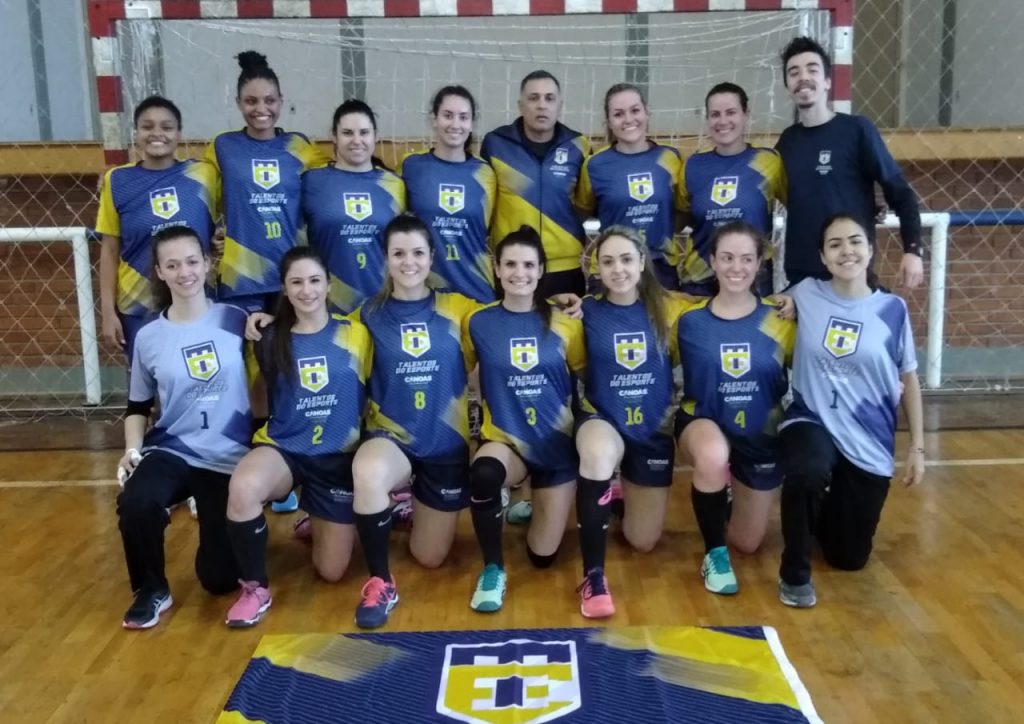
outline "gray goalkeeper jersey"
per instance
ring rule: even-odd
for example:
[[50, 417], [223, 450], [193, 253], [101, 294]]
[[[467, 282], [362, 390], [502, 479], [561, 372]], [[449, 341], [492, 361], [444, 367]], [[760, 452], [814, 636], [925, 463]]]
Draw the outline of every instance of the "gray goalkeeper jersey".
[[879, 290], [862, 299], [845, 299], [834, 293], [830, 282], [807, 278], [789, 290], [797, 307], [798, 325], [793, 368], [793, 401], [780, 428], [797, 421], [810, 421], [824, 426], [843, 455], [858, 467], [880, 476], [892, 477], [894, 441], [900, 390], [900, 375], [918, 368], [907, 308], [903, 298]]
[[252, 430], [245, 360], [243, 355], [246, 314], [237, 307], [213, 303], [202, 317], [187, 323], [171, 322], [162, 314], [141, 328], [136, 338], [128, 398], [135, 403], [157, 398], [160, 417], [144, 437], [143, 452], [159, 449], [177, 455], [193, 466], [230, 474], [241, 457], [247, 452]]

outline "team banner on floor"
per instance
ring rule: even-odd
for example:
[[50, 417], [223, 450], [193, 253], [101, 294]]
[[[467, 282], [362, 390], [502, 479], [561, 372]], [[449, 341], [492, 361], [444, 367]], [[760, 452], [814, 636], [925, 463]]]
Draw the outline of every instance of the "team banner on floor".
[[769, 627], [702, 628], [692, 627], [629, 627], [601, 629], [555, 629], [362, 634], [269, 635], [263, 638], [219, 718], [219, 723], [373, 722], [377, 723], [464, 722], [475, 724], [508, 724], [632, 722], [820, 722], [812, 703], [783, 650], [775, 630]]

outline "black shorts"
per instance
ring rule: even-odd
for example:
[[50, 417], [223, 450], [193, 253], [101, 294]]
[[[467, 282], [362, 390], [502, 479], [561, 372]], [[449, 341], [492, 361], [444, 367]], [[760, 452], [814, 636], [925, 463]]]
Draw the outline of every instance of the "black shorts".
[[317, 456], [295, 455], [273, 446], [281, 456], [292, 474], [293, 487], [301, 486], [300, 507], [312, 516], [335, 523], [344, 524], [354, 524], [352, 462], [354, 457], [353, 453], [334, 453]]
[[469, 503], [469, 463], [468, 454], [464, 456], [425, 458], [409, 457], [413, 475], [412, 490], [415, 499], [431, 508], [444, 512], [457, 512], [467, 507]]
[[[506, 442], [499, 442], [511, 450], [523, 463], [527, 470], [527, 474], [530, 479], [530, 487], [536, 489], [556, 487], [569, 482], [574, 482], [578, 476], [579, 461], [575, 450], [563, 461], [559, 461], [553, 465], [542, 465], [528, 461], [516, 447]], [[481, 441], [482, 445], [490, 441]], [[514, 484], [520, 481], [510, 481]]]
[[[729, 457], [729, 464], [731, 476], [749, 488], [760, 491], [771, 491], [777, 489], [782, 483], [782, 471], [775, 458], [767, 456], [755, 458], [739, 451], [733, 438], [723, 431], [730, 448]], [[699, 418], [680, 410], [676, 414], [674, 426], [674, 436], [676, 441], [687, 425], [697, 419], [710, 419], [708, 418]]]
[[[629, 482], [646, 487], [668, 487], [673, 483], [675, 448], [674, 440], [666, 435], [657, 435], [650, 440], [642, 442], [628, 440], [619, 433], [624, 445], [624, 452], [619, 467], [620, 475]], [[586, 421], [593, 419], [608, 421], [599, 414], [589, 414], [578, 418], [573, 436]]]

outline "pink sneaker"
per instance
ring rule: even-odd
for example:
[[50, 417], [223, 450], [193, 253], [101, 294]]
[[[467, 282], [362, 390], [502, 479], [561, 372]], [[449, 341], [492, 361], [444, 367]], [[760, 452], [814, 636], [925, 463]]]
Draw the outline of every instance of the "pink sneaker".
[[272, 600], [269, 588], [260, 586], [257, 581], [239, 581], [242, 587], [239, 597], [233, 606], [228, 611], [226, 619], [226, 625], [233, 628], [242, 628], [254, 626], [263, 618], [271, 606]]
[[608, 589], [607, 580], [602, 568], [593, 568], [587, 572], [583, 581], [577, 590], [581, 595], [581, 614], [587, 618], [606, 618], [612, 616], [615, 612], [613, 601]]

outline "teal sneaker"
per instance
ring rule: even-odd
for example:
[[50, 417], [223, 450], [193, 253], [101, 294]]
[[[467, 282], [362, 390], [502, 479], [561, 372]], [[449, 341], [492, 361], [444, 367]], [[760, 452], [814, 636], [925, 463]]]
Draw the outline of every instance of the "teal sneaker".
[[474, 611], [487, 613], [499, 611], [502, 607], [506, 588], [506, 574], [504, 569], [496, 564], [491, 563], [486, 565], [483, 571], [478, 578], [476, 589], [471, 599], [470, 606]]
[[272, 502], [271, 507], [272, 512], [279, 514], [295, 512], [299, 507], [297, 495], [296, 495], [295, 491], [291, 491], [287, 497]]
[[727, 547], [721, 546], [713, 549], [707, 553], [703, 560], [701, 572], [704, 582], [705, 588], [713, 593], [724, 595], [731, 595], [738, 592], [738, 583], [730, 562]]
[[532, 518], [532, 502], [527, 500], [521, 500], [508, 507], [506, 514], [506, 520], [511, 524], [523, 525], [529, 523]]

